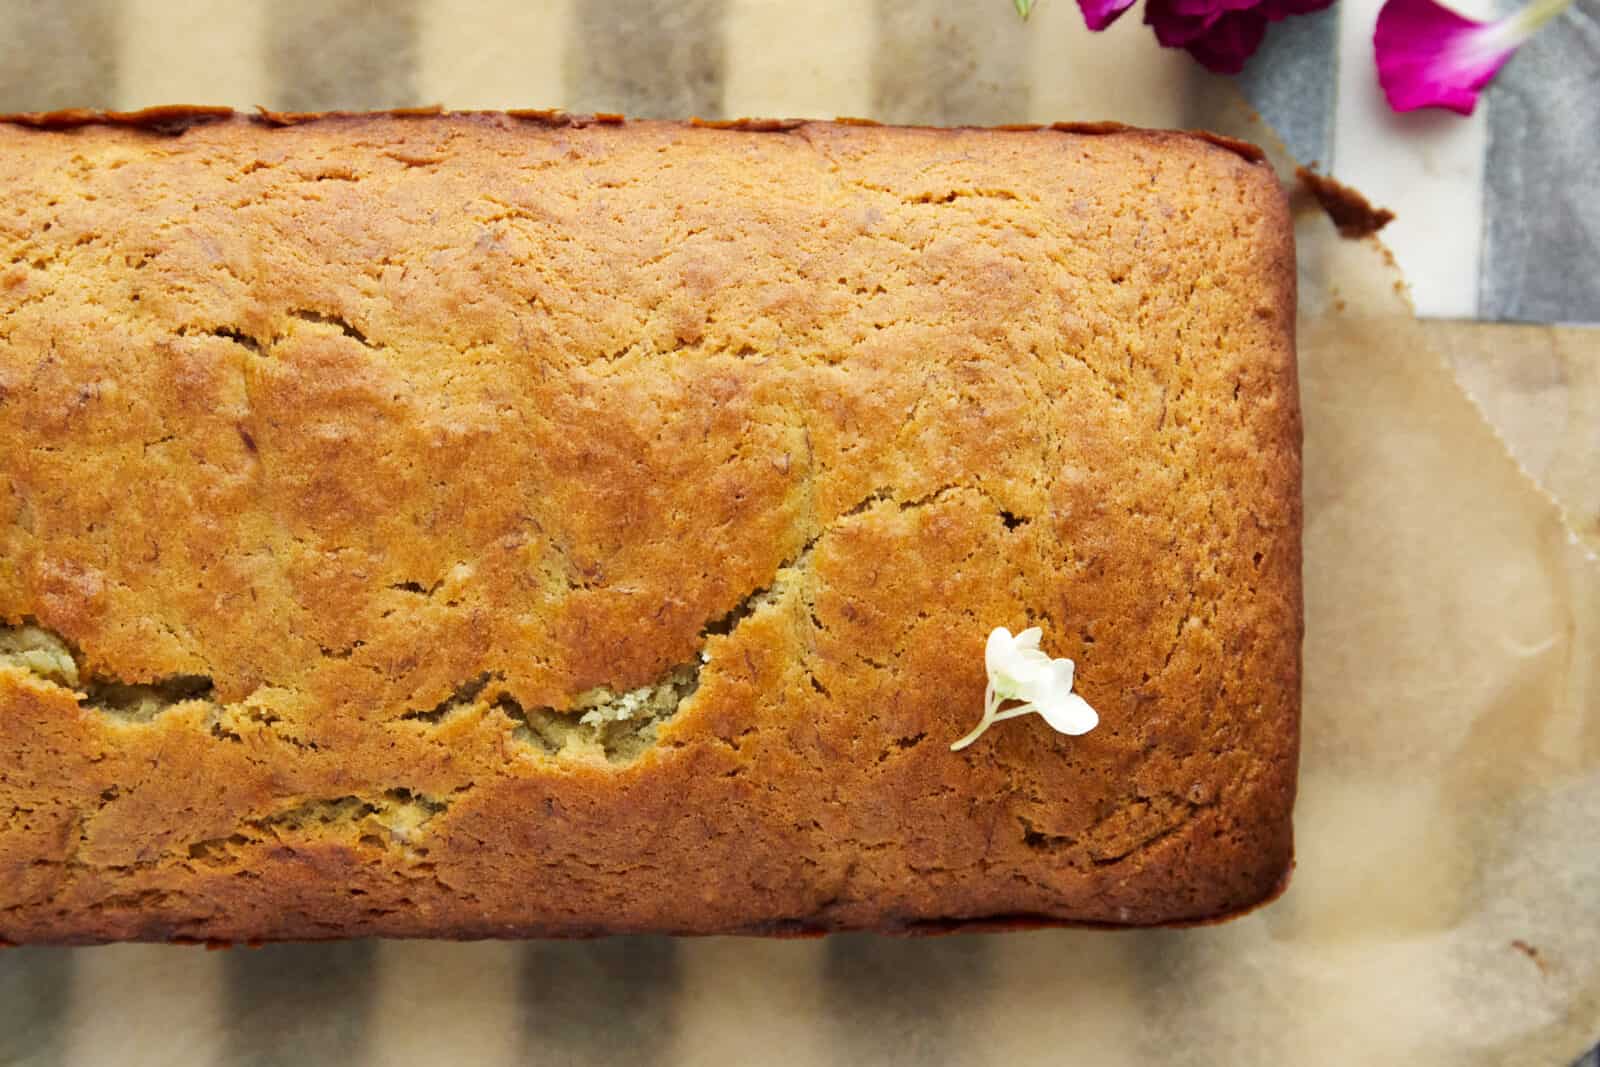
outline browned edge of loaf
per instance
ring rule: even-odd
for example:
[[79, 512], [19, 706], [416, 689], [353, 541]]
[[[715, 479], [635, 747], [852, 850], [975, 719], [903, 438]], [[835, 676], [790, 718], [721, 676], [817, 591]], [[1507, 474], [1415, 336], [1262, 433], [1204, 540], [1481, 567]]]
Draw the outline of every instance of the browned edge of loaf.
[[[322, 121], [380, 116], [396, 118], [426, 118], [442, 116], [500, 116], [557, 127], [625, 124], [627, 117], [611, 112], [579, 113], [559, 109], [451, 110], [440, 105], [360, 111], [280, 112], [261, 107], [253, 113], [241, 113], [228, 106], [188, 105], [173, 104], [126, 111], [80, 108], [40, 112], [0, 113], [0, 123], [47, 129], [66, 129], [92, 125], [129, 127], [163, 135], [177, 135], [196, 125], [228, 120], [239, 114], [268, 126], [286, 126]], [[876, 120], [842, 116], [831, 120], [745, 117], [725, 120], [687, 119], [686, 125], [749, 132], [786, 132], [814, 122], [832, 121], [841, 125], [880, 126]], [[1045, 128], [1088, 136], [1113, 134], [1143, 129], [1112, 121], [1003, 124], [987, 128], [1003, 131], [1036, 132]], [[1207, 130], [1168, 130], [1153, 131], [1183, 134], [1212, 143], [1256, 164], [1265, 161], [1264, 151], [1254, 144]]]
[[[837, 928], [800, 922], [777, 923], [713, 933], [681, 932], [670, 936], [691, 937], [745, 936], [789, 940], [814, 940], [834, 935], [867, 933], [886, 937], [917, 938], [973, 933], [988, 934], [1014, 933], [1040, 929], [1075, 929], [1113, 931], [1145, 929], [1184, 929], [1219, 925], [1250, 914], [1275, 902], [1287, 890], [1294, 868], [1293, 860], [1273, 890], [1256, 902], [1236, 911], [1198, 918], [1168, 921], [1152, 926], [1139, 927], [1123, 924], [1061, 919], [1044, 915], [997, 915], [966, 919], [921, 920], [869, 930]], [[149, 943], [188, 947], [202, 947], [209, 951], [258, 947], [281, 943], [312, 943], [345, 940], [337, 935], [324, 938], [237, 942], [173, 937]], [[627, 935], [599, 929], [589, 932], [529, 930], [524, 936], [563, 941], [587, 941]], [[504, 935], [489, 936], [475, 930], [451, 931], [444, 929], [425, 938], [385, 938], [396, 940], [505, 940]], [[110, 943], [90, 939], [79, 942], [48, 942], [66, 946]], [[24, 947], [16, 943], [0, 939], [0, 950]]]

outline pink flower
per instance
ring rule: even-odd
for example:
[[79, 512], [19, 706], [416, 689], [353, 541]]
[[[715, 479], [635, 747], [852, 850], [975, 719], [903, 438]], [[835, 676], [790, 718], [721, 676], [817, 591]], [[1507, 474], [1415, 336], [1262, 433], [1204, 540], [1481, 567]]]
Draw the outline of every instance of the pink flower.
[[[1218, 73], [1237, 74], [1263, 41], [1268, 24], [1292, 15], [1305, 14], [1329, 7], [1334, 0], [1146, 0], [1144, 21], [1152, 27], [1161, 45], [1184, 48], [1206, 68]], [[1135, 0], [1077, 0], [1087, 26], [1094, 31], [1104, 30], [1132, 5]]]
[[1078, 5], [1084, 17], [1087, 27], [1092, 31], [1099, 32], [1111, 25], [1135, 0], [1078, 0]]
[[1431, 0], [1387, 0], [1377, 18], [1374, 42], [1379, 81], [1391, 107], [1398, 112], [1428, 107], [1446, 108], [1467, 116], [1473, 112], [1480, 93], [1522, 43], [1531, 37], [1542, 25], [1565, 10], [1573, 0], [1538, 0], [1517, 14], [1492, 22], [1478, 22], [1460, 15]]

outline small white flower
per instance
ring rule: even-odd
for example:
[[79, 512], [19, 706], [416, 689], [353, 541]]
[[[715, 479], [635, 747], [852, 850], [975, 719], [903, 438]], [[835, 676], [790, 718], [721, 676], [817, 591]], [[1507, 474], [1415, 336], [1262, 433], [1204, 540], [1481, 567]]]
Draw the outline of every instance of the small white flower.
[[[968, 746], [997, 721], [1037, 712], [1051, 727], [1064, 734], [1081, 735], [1093, 729], [1098, 723], [1098, 715], [1088, 703], [1071, 691], [1074, 680], [1074, 662], [1069, 659], [1053, 659], [1038, 648], [1043, 631], [1036, 626], [1013, 636], [1005, 627], [998, 627], [991, 632], [986, 643], [985, 660], [988, 677], [983, 718], [974, 730], [951, 746], [954, 751]], [[1000, 706], [1008, 702], [1022, 702], [1016, 706], [1002, 711]]]

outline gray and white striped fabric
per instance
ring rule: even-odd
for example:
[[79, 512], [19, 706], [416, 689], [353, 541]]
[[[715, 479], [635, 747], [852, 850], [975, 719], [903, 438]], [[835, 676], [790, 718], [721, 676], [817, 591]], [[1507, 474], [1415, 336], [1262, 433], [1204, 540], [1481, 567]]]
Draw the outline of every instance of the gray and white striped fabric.
[[[635, 937], [576, 944], [331, 944], [217, 952], [149, 946], [0, 952], [0, 1064], [464, 1063], [964, 1063], [1071, 1061], [1076, 1050], [1040, 1047], [1040, 1021], [1068, 1011], [1094, 1021], [1101, 987], [1140, 988], [1142, 975], [1200, 968], [1190, 941], [1158, 933], [1128, 939], [1053, 930], [1025, 936], [898, 942], [849, 935], [816, 942], [760, 943]], [[304, 110], [445, 103], [449, 107], [555, 106], [647, 116], [864, 115], [895, 122], [980, 123], [1114, 118], [1154, 125], [1200, 124], [1190, 89], [1201, 76], [1184, 55], [1155, 50], [1135, 15], [1090, 41], [1069, 0], [1044, 0], [1028, 25], [1012, 17], [1007, 0], [610, 0], [7, 0], [0, 49], [0, 111], [189, 102]], [[1278, 27], [1242, 86], [1297, 153], [1403, 212], [1391, 236], [1424, 312], [1453, 316], [1556, 321], [1600, 321], [1600, 198], [1592, 196], [1600, 157], [1599, 0], [1590, 0], [1516, 59], [1478, 117], [1389, 117], [1374, 94], [1367, 41], [1376, 0], [1341, 0], [1340, 9]], [[1089, 1063], [1197, 1063], [1190, 1052], [1108, 1010]], [[1316, 1004], [1264, 1006], [1261, 1020], [1214, 1019], [1198, 986], [1192, 1003], [1158, 1006], [1200, 1031], [1296, 1057], [1273, 1027], [1274, 1011], [1316, 1012]]]
[[[1600, 323], [1600, 123], [1600, 0], [1583, 0], [1513, 58], [1471, 119], [1444, 113], [1390, 114], [1380, 99], [1373, 74], [1371, 29], [1382, 0], [1342, 0], [1333, 9], [1277, 27], [1242, 82], [1247, 95], [1302, 161], [1313, 161], [1399, 212], [1399, 220], [1384, 235], [1413, 286], [1415, 302], [1423, 315], [1502, 321]], [[1523, 5], [1511, 0], [1460, 0], [1455, 7], [1482, 18], [1507, 13]]]

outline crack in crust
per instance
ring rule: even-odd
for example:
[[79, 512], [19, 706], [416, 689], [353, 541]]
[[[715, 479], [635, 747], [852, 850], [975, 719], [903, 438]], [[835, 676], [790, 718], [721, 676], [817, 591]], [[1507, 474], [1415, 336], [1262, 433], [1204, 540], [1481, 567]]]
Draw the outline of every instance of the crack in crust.
[[[746, 619], [783, 601], [791, 589], [805, 586], [815, 547], [827, 534], [876, 507], [886, 506], [902, 513], [934, 505], [956, 491], [982, 491], [954, 483], [912, 499], [899, 498], [888, 487], [876, 489], [811, 536], [794, 557], [780, 564], [771, 582], [748, 593], [732, 608], [700, 629], [698, 654], [689, 662], [672, 667], [656, 680], [624, 692], [601, 686], [577, 694], [566, 706], [525, 707], [496, 683], [504, 681], [504, 671], [487, 670], [461, 683], [433, 708], [404, 710], [397, 720], [438, 727], [458, 711], [493, 708], [515, 722], [514, 739], [551, 758], [631, 764], [657, 743], [658, 728], [679, 713], [698, 689], [702, 668], [711, 661], [708, 640], [732, 636]], [[196, 702], [209, 706], [205, 722], [214, 738], [238, 743], [243, 739], [228, 723], [238, 714], [269, 727], [278, 721], [248, 699], [224, 705], [213, 699], [213, 679], [197, 675], [176, 675], [145, 684], [95, 677], [81, 684], [80, 655], [59, 635], [30, 623], [14, 627], [0, 627], [0, 667], [17, 667], [42, 682], [73, 690], [81, 704], [127, 724], [148, 724], [168, 710]], [[1026, 521], [995, 505], [1004, 527], [1012, 529]], [[812, 674], [811, 683], [820, 694], [827, 692]], [[323, 652], [331, 658], [347, 658], [349, 653]]]

